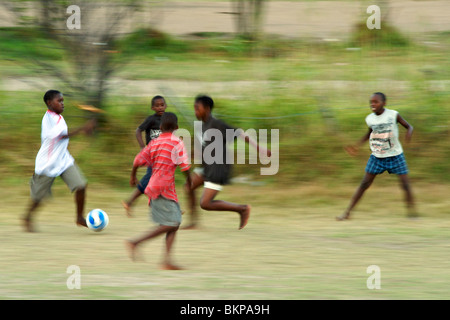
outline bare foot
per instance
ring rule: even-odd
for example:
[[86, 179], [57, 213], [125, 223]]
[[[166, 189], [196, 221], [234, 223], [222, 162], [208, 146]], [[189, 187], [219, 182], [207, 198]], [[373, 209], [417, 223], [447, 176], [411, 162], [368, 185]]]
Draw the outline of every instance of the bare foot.
[[128, 217], [132, 217], [131, 210], [130, 206], [124, 201], [122, 201], [122, 205], [124, 208], [126, 212], [126, 214]]
[[349, 214], [345, 214], [345, 213], [340, 216], [337, 216], [336, 219], [337, 221], [341, 221], [348, 220], [350, 219], [350, 215]]
[[133, 261], [134, 261], [138, 260], [136, 258], [137, 245], [131, 241], [129, 240], [125, 240], [125, 245], [128, 251], [130, 259]]
[[87, 228], [86, 220], [83, 218], [78, 218], [76, 222], [76, 225], [81, 227], [85, 227]]
[[29, 233], [35, 232], [35, 231], [32, 224], [30, 219], [24, 218], [22, 220], [22, 224], [25, 230], [25, 232], [31, 232]]
[[250, 216], [251, 207], [250, 205], [246, 205], [246, 209], [240, 213], [240, 223], [239, 230], [244, 228], [247, 224]]
[[163, 263], [161, 267], [164, 270], [182, 270], [184, 269], [180, 267], [172, 264], [170, 263]]

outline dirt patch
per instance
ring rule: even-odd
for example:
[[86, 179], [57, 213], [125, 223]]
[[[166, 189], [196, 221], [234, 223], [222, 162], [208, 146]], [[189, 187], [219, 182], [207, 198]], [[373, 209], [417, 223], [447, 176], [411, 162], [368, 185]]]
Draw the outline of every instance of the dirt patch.
[[[365, 21], [370, 16], [366, 12], [366, 7], [358, 1], [269, 1], [265, 10], [264, 29], [266, 33], [282, 35], [290, 37], [339, 38], [346, 38], [356, 23]], [[137, 16], [131, 19], [125, 19], [120, 27], [122, 32], [130, 32], [136, 27], [149, 25], [169, 34], [181, 35], [199, 32], [235, 32], [233, 9], [229, 1], [221, 2], [161, 2], [148, 2]], [[437, 31], [445, 31], [450, 29], [450, 21], [447, 16], [450, 11], [450, 1], [403, 1], [391, 2], [389, 15], [390, 23], [404, 32], [411, 33], [419, 33]], [[89, 14], [96, 19], [83, 22], [82, 28], [96, 27], [108, 19], [109, 10], [104, 6], [99, 6], [94, 14]], [[17, 25], [13, 15], [3, 8], [0, 12], [0, 27], [8, 27]], [[35, 9], [31, 9], [30, 14]]]

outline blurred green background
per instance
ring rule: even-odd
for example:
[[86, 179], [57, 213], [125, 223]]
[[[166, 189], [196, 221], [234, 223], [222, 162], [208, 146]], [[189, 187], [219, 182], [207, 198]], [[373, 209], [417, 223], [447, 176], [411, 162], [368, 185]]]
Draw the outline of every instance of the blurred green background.
[[[33, 14], [21, 9], [18, 26], [0, 28], [1, 86], [1, 145], [0, 162], [3, 179], [19, 181], [32, 173], [36, 154], [40, 144], [40, 121], [45, 108], [41, 97], [49, 87], [61, 89], [66, 95], [66, 110], [64, 114], [71, 129], [82, 124], [85, 115], [75, 108], [76, 104], [91, 103], [107, 111], [94, 138], [74, 138], [69, 148], [90, 180], [118, 186], [126, 185], [132, 159], [138, 150], [133, 131], [151, 112], [149, 103], [152, 96], [162, 94], [168, 97], [169, 109], [187, 117], [180, 116], [180, 127], [191, 130], [193, 115], [193, 97], [199, 93], [208, 93], [216, 100], [216, 115], [238, 128], [280, 129], [280, 172], [274, 177], [259, 177], [259, 166], [236, 165], [235, 174], [248, 173], [255, 180], [284, 183], [326, 179], [355, 182], [360, 178], [368, 153], [368, 145], [358, 158], [350, 158], [343, 150], [343, 146], [357, 140], [366, 132], [365, 117], [369, 112], [368, 100], [372, 92], [379, 91], [386, 93], [389, 107], [397, 110], [415, 129], [413, 142], [404, 149], [415, 180], [449, 182], [449, 177], [449, 54], [449, 31], [424, 32], [419, 34], [404, 32], [384, 21], [381, 30], [369, 30], [365, 24], [365, 11], [349, 32], [336, 39], [313, 37], [285, 37], [279, 34], [264, 33], [264, 24], [257, 33], [221, 32], [195, 32], [182, 35], [171, 35], [158, 30], [156, 22], [146, 27], [136, 23], [137, 28], [128, 32], [102, 32], [91, 35], [84, 23], [81, 30], [63, 30], [59, 28], [68, 16], [50, 18], [51, 24], [45, 28], [39, 21], [39, 9]], [[88, 40], [106, 34], [111, 38], [105, 46], [93, 46]], [[64, 7], [64, 1], [48, 1], [55, 6]], [[98, 89], [98, 82], [110, 83], [110, 87]], [[111, 68], [110, 75], [101, 74], [101, 68]], [[269, 15], [271, 10], [266, 3], [262, 14]], [[365, 1], [349, 2], [364, 8]], [[125, 0], [115, 5], [130, 5]], [[149, 7], [157, 13], [164, 9]], [[38, 9], [40, 1], [33, 3]], [[141, 9], [133, 7], [131, 13]]]

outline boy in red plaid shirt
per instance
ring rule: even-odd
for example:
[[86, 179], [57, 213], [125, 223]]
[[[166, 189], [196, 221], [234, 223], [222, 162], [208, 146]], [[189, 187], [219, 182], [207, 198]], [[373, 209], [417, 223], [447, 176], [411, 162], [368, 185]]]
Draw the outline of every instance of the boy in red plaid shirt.
[[192, 180], [189, 173], [190, 168], [188, 155], [182, 141], [172, 133], [178, 129], [177, 118], [175, 114], [166, 111], [161, 118], [161, 130], [162, 132], [158, 138], [151, 141], [135, 158], [131, 175], [130, 185], [135, 186], [138, 182], [136, 175], [138, 167], [145, 166], [151, 166], [153, 169], [153, 173], [144, 193], [149, 197], [152, 218], [159, 226], [135, 240], [127, 240], [126, 244], [130, 252], [130, 256], [134, 261], [137, 246], [143, 242], [149, 240], [162, 234], [166, 234], [166, 251], [163, 269], [174, 270], [181, 269], [171, 262], [170, 253], [175, 237], [177, 231], [181, 222], [181, 213], [175, 188], [175, 181], [174, 176], [176, 167], [180, 166], [181, 170], [186, 176], [188, 181]]

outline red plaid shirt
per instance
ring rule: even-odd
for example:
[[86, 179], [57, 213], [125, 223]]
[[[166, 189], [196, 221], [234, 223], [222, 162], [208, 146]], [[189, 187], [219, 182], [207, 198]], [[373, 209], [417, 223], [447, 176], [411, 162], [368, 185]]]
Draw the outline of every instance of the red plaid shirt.
[[189, 160], [183, 141], [171, 133], [161, 133], [159, 137], [153, 140], [135, 157], [134, 166], [152, 166], [152, 176], [145, 190], [145, 194], [151, 199], [155, 199], [162, 196], [170, 200], [178, 201], [175, 186], [175, 181], [174, 176], [176, 167], [180, 166], [182, 172], [190, 169]]

